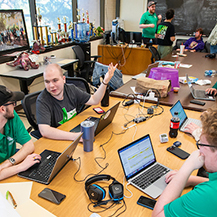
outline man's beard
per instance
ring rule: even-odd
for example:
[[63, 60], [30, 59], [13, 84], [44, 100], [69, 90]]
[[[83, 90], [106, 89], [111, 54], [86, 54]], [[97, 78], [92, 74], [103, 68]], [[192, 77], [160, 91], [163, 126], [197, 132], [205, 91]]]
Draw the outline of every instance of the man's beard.
[[10, 113], [8, 108], [6, 108], [6, 114], [3, 116], [8, 120], [15, 118], [14, 117], [14, 113]]

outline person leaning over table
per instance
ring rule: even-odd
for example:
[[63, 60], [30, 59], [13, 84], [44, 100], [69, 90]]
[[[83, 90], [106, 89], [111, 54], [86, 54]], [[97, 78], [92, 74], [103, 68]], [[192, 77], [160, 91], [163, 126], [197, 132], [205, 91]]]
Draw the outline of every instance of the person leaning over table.
[[158, 25], [155, 36], [157, 39], [158, 49], [159, 55], [160, 53], [161, 58], [163, 58], [170, 53], [172, 53], [172, 45], [174, 40], [175, 42], [175, 29], [171, 22], [173, 20], [174, 16], [174, 10], [172, 9], [168, 9], [166, 13], [166, 20]]
[[[28, 133], [24, 125], [17, 114], [14, 110], [14, 107], [17, 101], [21, 100], [25, 97], [23, 92], [13, 92], [8, 89], [4, 86], [0, 84], [0, 164], [0, 180], [7, 178], [27, 169], [36, 163], [40, 163], [39, 162], [41, 158], [39, 154], [32, 154], [34, 151], [34, 145], [29, 134]], [[22, 144], [22, 148], [16, 153], [16, 143]]]
[[146, 43], [150, 42], [150, 39], [154, 41], [152, 42], [155, 44], [157, 44], [157, 39], [155, 38], [155, 34], [157, 27], [157, 25], [161, 22], [162, 18], [162, 16], [160, 15], [157, 16], [155, 12], [157, 2], [151, 1], [149, 2], [148, 3], [148, 11], [143, 14], [140, 20], [139, 28], [142, 28], [142, 37], [143, 43], [148, 44]]
[[115, 66], [111, 63], [106, 74], [102, 83], [96, 92], [92, 95], [79, 89], [75, 85], [71, 84], [65, 84], [65, 76], [63, 76], [62, 70], [58, 64], [51, 64], [47, 66], [43, 75], [44, 78], [45, 88], [40, 94], [37, 99], [36, 104], [36, 117], [40, 132], [42, 136], [47, 138], [61, 140], [73, 140], [77, 137], [78, 133], [67, 132], [56, 128], [71, 119], [76, 115], [80, 106], [84, 104], [87, 105], [97, 105], [102, 99], [104, 95], [107, 86], [115, 71], [117, 64]]
[[[168, 184], [162, 194], [159, 198], [153, 210], [152, 217], [164, 217], [162, 216], [170, 217], [177, 216], [184, 217], [182, 216], [195, 217], [201, 216], [208, 217], [212, 217], [216, 216], [217, 210], [217, 202], [216, 198], [217, 192], [217, 109], [208, 109], [207, 111], [202, 113], [201, 117], [202, 125], [202, 131], [200, 139], [197, 143], [198, 150], [193, 152], [187, 159], [179, 171], [172, 171], [168, 173], [165, 180]], [[203, 166], [209, 174], [209, 178], [206, 178], [198, 176], [192, 176], [191, 173], [195, 170], [201, 168], [199, 167]], [[183, 189], [189, 186], [195, 186], [191, 191], [181, 196]]]

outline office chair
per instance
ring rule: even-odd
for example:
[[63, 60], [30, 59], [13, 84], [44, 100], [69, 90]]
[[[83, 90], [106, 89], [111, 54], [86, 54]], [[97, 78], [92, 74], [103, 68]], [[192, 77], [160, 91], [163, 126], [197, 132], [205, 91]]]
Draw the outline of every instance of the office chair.
[[[83, 91], [89, 93], [90, 95], [90, 88], [87, 81], [83, 78], [73, 77], [66, 77], [66, 83], [69, 84], [73, 84], [77, 87]], [[83, 105], [79, 108], [78, 113], [80, 113], [89, 107], [91, 106], [88, 105]]]
[[76, 55], [76, 58], [79, 59], [78, 68], [76, 72], [78, 77], [81, 77], [85, 79], [86, 81], [91, 82], [91, 78], [93, 71], [95, 63], [100, 56], [92, 56], [90, 57], [95, 59], [93, 60], [85, 60], [85, 56], [84, 52], [80, 46], [78, 45], [74, 45], [76, 46], [72, 46], [72, 48]]
[[[42, 136], [38, 128], [37, 122], [36, 119], [36, 100], [38, 96], [41, 92], [42, 91], [36, 91], [38, 92], [31, 93], [27, 95], [26, 94], [24, 98], [21, 102], [25, 113], [28, 121], [30, 123], [31, 127], [27, 129], [28, 133], [29, 131], [31, 135], [37, 139], [41, 138]], [[31, 131], [33, 127], [34, 131]]]
[[180, 49], [180, 45], [184, 44], [187, 40], [188, 39], [178, 39], [177, 38], [176, 43], [172, 50]]
[[150, 45], [149, 49], [152, 54], [151, 60], [153, 64], [155, 61], [156, 61], [161, 59], [160, 55], [155, 47], [151, 46]]

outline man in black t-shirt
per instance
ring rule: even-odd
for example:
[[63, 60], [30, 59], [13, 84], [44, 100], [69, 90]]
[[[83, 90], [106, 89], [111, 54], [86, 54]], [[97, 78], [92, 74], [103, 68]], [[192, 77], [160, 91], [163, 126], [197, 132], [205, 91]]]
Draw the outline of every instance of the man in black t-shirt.
[[40, 132], [44, 137], [52, 139], [65, 140], [73, 140], [77, 137], [77, 133], [68, 132], [55, 128], [76, 116], [78, 109], [82, 104], [91, 105], [97, 105], [102, 99], [104, 95], [107, 86], [115, 71], [117, 64], [115, 66], [111, 63], [106, 74], [102, 83], [96, 92], [92, 95], [82, 91], [73, 84], [65, 84], [65, 76], [63, 76], [62, 70], [58, 64], [52, 64], [48, 65], [44, 72], [44, 76], [45, 88], [37, 98], [36, 107], [36, 113], [37, 121], [39, 128]]
[[166, 13], [166, 20], [158, 25], [155, 36], [157, 39], [158, 49], [159, 55], [160, 53], [161, 58], [163, 58], [167, 55], [172, 52], [172, 45], [174, 40], [175, 42], [175, 29], [171, 22], [173, 20], [174, 16], [174, 10], [172, 9], [168, 9]]

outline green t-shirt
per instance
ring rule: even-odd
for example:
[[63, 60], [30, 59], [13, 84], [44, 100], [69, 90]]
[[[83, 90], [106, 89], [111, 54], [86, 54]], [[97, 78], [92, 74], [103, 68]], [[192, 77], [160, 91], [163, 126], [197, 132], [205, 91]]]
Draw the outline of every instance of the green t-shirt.
[[199, 184], [192, 190], [186, 194], [182, 196], [168, 204], [164, 206], [164, 213], [166, 217], [199, 217], [197, 216], [204, 217], [216, 217], [217, 215], [217, 201], [216, 197], [217, 193], [217, 172], [213, 173], [209, 173], [209, 181]]
[[213, 88], [217, 89], [217, 82], [213, 85], [212, 89]]
[[140, 23], [141, 24], [153, 24], [156, 26], [153, 28], [148, 28], [150, 27], [142, 29], [142, 36], [146, 38], [155, 38], [155, 34], [157, 27], [158, 18], [156, 14], [157, 13], [152, 14], [148, 13], [150, 12], [148, 11], [144, 13], [141, 18]]
[[14, 110], [14, 118], [7, 121], [7, 122], [4, 127], [4, 135], [0, 133], [0, 163], [1, 163], [7, 159], [15, 154], [16, 150], [16, 142], [22, 145], [31, 140], [31, 138], [26, 129], [23, 123], [20, 119], [16, 112]]

